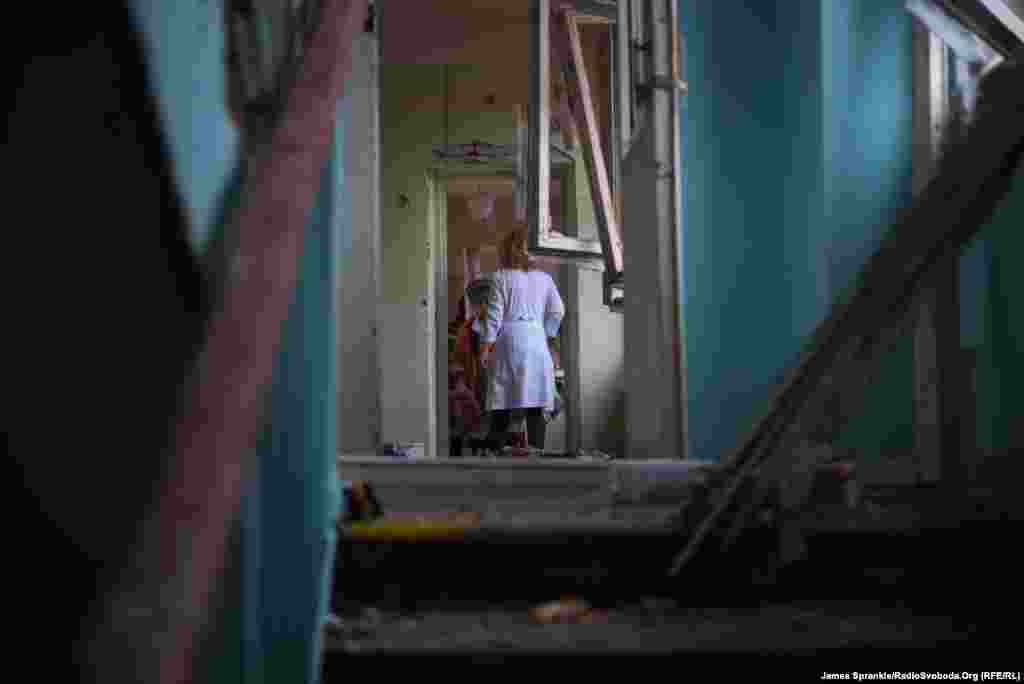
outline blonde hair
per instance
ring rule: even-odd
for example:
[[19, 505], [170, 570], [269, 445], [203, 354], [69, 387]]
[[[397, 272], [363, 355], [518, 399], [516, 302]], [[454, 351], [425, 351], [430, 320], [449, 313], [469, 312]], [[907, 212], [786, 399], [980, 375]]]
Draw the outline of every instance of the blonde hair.
[[525, 229], [514, 229], [501, 242], [499, 249], [500, 266], [505, 269], [526, 271], [533, 270], [535, 265], [527, 250], [527, 235]]

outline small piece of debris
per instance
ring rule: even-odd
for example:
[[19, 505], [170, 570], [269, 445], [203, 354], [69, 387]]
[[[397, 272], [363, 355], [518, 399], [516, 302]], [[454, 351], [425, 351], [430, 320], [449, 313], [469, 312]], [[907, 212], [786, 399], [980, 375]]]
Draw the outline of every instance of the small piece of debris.
[[607, 615], [602, 611], [595, 611], [585, 600], [574, 598], [567, 598], [552, 602], [535, 607], [529, 611], [532, 622], [539, 624], [592, 624], [596, 622], [603, 622], [607, 620]]

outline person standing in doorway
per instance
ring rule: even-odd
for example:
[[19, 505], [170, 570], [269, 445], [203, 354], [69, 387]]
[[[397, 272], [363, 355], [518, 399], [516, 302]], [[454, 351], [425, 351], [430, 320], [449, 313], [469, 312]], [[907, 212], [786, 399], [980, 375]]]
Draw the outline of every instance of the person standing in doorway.
[[544, 412], [553, 410], [555, 397], [554, 362], [547, 340], [557, 337], [564, 313], [564, 304], [553, 279], [547, 272], [537, 269], [527, 250], [526, 230], [516, 229], [502, 241], [499, 251], [499, 271], [494, 275], [492, 288], [485, 312], [482, 355], [481, 361], [488, 370], [487, 410], [491, 412], [491, 439], [499, 448], [504, 445], [513, 411], [522, 410], [526, 415], [528, 442], [532, 448], [544, 450], [546, 424]]

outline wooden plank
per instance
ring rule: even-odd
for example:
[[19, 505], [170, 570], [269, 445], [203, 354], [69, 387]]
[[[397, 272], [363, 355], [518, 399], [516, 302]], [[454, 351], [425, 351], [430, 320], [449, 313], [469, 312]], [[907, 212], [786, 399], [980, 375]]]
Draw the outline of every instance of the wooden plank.
[[[627, 154], [632, 135], [631, 109], [632, 105], [632, 79], [630, 54], [631, 48], [631, 43], [629, 31], [629, 0], [623, 0], [619, 5], [619, 16], [616, 34], [616, 51], [618, 83], [617, 93], [618, 101], [618, 133], [619, 159], [623, 159]], [[621, 198], [620, 189], [618, 193]]]
[[935, 0], [908, 0], [907, 8], [928, 30], [948, 46], [959, 58], [969, 62], [984, 65], [991, 61], [998, 53], [993, 47], [979, 37]]
[[1005, 57], [1011, 56], [1024, 45], [1024, 39], [1013, 30], [1020, 27], [1014, 19], [1014, 13], [1002, 11], [1005, 0], [934, 0], [968, 30], [983, 40]]
[[578, 24], [590, 24], [613, 25], [616, 23], [616, 19], [611, 19], [607, 17], [599, 16], [588, 14], [582, 14], [578, 12], [573, 14]]
[[550, 231], [551, 221], [549, 213], [550, 201], [550, 147], [551, 89], [549, 36], [550, 32], [550, 0], [534, 0], [532, 20], [535, 24], [534, 33], [536, 44], [531, 46], [531, 70], [530, 147], [528, 159], [537, 172], [528, 176], [532, 186], [529, 194], [530, 204], [528, 211], [531, 226], [541, 244], [545, 244]]
[[595, 204], [599, 233], [608, 270], [616, 274], [623, 271], [622, 239], [612, 197], [608, 173], [589, 82], [583, 57], [578, 28], [573, 13], [561, 8], [553, 8], [550, 19], [552, 43], [569, 92], [570, 108], [579, 128], [592, 198]]
[[611, 0], [571, 0], [567, 2], [562, 3], [569, 5], [583, 22], [613, 24], [618, 21], [619, 13], [619, 5], [626, 1], [618, 2]]
[[980, 4], [987, 10], [1011, 33], [1019, 40], [1021, 44], [1024, 44], [1024, 19], [1018, 14], [1013, 11], [1007, 4], [1005, 0], [979, 0]]
[[[913, 351], [913, 417], [914, 445], [912, 456], [917, 480], [931, 482], [939, 480], [944, 447], [956, 450], [956, 446], [944, 442], [943, 427], [951, 406], [947, 383], [942, 383], [942, 367], [956, 362], [948, 357], [950, 344], [945, 341], [952, 336], [958, 340], [959, 328], [948, 325], [957, 311], [956, 290], [956, 260], [951, 256], [935, 267], [917, 301], [912, 337]], [[940, 37], [923, 25], [915, 25], [913, 40], [914, 62], [914, 129], [913, 190], [918, 193], [925, 187], [933, 174], [939, 157], [944, 126], [950, 115], [946, 47]]]
[[[768, 411], [725, 464], [727, 474], [719, 502], [675, 558], [670, 573], [677, 574], [692, 559], [721, 522], [729, 522], [727, 512], [735, 508], [740, 485], [770, 459], [776, 459], [775, 468], [785, 469], [789, 453], [778, 446], [790, 444], [805, 430], [816, 426], [805, 418], [815, 407], [815, 395], [829, 373], [857, 377], [854, 367], [858, 362], [877, 360], [887, 343], [898, 337], [931, 268], [954, 254], [977, 233], [1008, 190], [1015, 174], [1024, 160], [1024, 91], [1019, 86], [1024, 74], [1024, 60], [1016, 63], [1007, 62], [990, 73], [983, 85], [977, 116], [965, 139], [952, 146], [935, 175], [902, 218], [892, 227], [866, 265], [850, 295], [835, 305], [827, 319], [815, 330], [796, 369], [785, 379]], [[788, 440], [781, 439], [791, 424], [806, 421]]]

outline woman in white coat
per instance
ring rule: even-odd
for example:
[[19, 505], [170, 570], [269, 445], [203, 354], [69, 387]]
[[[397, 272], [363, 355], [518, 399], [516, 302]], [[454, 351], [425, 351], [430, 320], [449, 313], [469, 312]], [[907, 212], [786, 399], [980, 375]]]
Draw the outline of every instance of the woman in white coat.
[[528, 254], [525, 229], [511, 232], [502, 242], [499, 251], [500, 269], [493, 277], [492, 288], [485, 314], [481, 359], [488, 376], [487, 410], [491, 412], [491, 436], [501, 438], [507, 434], [513, 410], [523, 410], [526, 415], [529, 445], [538, 449], [544, 448], [546, 426], [544, 412], [553, 410], [555, 396], [554, 363], [547, 339], [557, 337], [564, 313], [564, 305], [553, 279], [547, 272], [536, 269]]

